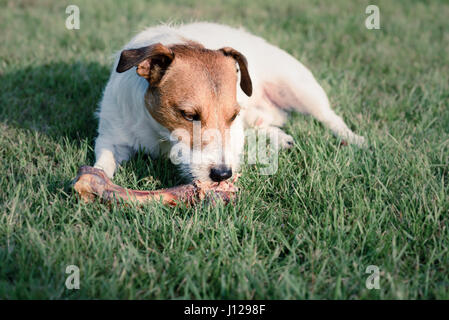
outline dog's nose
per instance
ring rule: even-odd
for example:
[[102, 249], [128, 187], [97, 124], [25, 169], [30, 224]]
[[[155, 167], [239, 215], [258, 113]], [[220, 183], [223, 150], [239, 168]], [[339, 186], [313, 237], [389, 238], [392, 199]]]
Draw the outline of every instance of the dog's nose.
[[220, 166], [213, 167], [211, 168], [210, 173], [210, 177], [213, 181], [218, 182], [225, 180], [231, 177], [232, 175], [232, 169], [229, 167], [225, 165], [218, 165]]

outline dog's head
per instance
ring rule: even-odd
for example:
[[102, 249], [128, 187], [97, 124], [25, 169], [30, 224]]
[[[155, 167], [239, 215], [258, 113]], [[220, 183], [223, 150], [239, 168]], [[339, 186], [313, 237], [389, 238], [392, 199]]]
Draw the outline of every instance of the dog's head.
[[253, 92], [246, 59], [240, 52], [228, 47], [217, 50], [210, 50], [197, 43], [190, 43], [165, 46], [159, 43], [137, 49], [123, 50], [116, 71], [120, 73], [137, 66], [137, 74], [147, 80], [149, 84], [145, 97], [146, 107], [153, 118], [171, 133], [170, 138], [172, 144], [171, 155], [181, 167], [183, 173], [192, 179], [220, 181], [230, 178], [238, 169], [244, 142], [243, 123], [239, 114], [240, 110], [237, 100], [238, 65], [240, 72], [240, 87], [249, 97]]

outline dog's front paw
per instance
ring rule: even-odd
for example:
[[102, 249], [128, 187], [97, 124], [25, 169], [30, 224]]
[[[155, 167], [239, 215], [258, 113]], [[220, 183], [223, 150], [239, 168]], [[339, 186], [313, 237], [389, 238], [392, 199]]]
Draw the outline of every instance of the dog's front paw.
[[289, 149], [293, 147], [294, 145], [294, 140], [292, 136], [286, 133], [281, 129], [277, 127], [271, 126], [273, 127], [264, 128], [266, 129], [269, 136], [270, 140], [274, 141], [278, 148], [283, 149]]
[[353, 134], [349, 136], [344, 139], [351, 144], [355, 145], [361, 148], [365, 148], [369, 145], [368, 144], [366, 140], [363, 136], [355, 135], [357, 134]]
[[294, 140], [292, 136], [281, 131], [281, 133], [278, 138], [278, 144], [280, 148], [285, 149], [291, 149], [294, 145]]
[[106, 174], [109, 179], [111, 179], [113, 178], [116, 167], [115, 163], [112, 165], [103, 165], [96, 163], [94, 166], [94, 168], [103, 170]]

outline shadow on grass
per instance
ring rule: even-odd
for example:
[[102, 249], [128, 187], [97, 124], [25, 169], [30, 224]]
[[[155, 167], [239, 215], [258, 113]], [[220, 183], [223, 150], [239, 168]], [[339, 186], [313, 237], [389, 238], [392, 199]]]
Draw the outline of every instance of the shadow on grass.
[[0, 121], [5, 122], [9, 125], [39, 131], [53, 138], [65, 136], [72, 140], [78, 140], [87, 139], [91, 142], [96, 135], [97, 122], [93, 115], [109, 73], [109, 69], [97, 63], [76, 63], [70, 64], [58, 62], [39, 66], [28, 67], [0, 75], [1, 90], [0, 95]]
[[[78, 62], [71, 63], [57, 62], [38, 66], [32, 66], [21, 69], [12, 70], [7, 73], [0, 74], [0, 121], [10, 126], [39, 132], [58, 142], [65, 138], [74, 143], [76, 147], [81, 147], [81, 142], [85, 140], [93, 148], [94, 142], [97, 132], [98, 123], [94, 113], [102, 96], [102, 92], [110, 73], [109, 67], [93, 62], [86, 63]], [[124, 165], [124, 170], [133, 170], [134, 179], [141, 180], [151, 175], [158, 180], [160, 187], [169, 187], [179, 183], [180, 179], [174, 176], [175, 167], [166, 159], [153, 160], [148, 156], [140, 152]], [[88, 165], [92, 165], [94, 161], [94, 153], [90, 150], [87, 157]], [[69, 186], [71, 181], [66, 181], [65, 186]]]

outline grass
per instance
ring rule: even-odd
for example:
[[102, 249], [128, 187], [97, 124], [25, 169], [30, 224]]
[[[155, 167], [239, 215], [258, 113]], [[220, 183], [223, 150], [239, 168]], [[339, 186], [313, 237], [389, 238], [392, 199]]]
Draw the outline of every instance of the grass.
[[[2, 45], [0, 49], [0, 298], [76, 299], [80, 298], [169, 299], [175, 298], [302, 299], [449, 299], [449, 292], [449, 183], [449, 81], [449, 36], [447, 24], [449, 5], [443, 1], [375, 1], [381, 11], [381, 30], [365, 29], [365, 7], [373, 1], [239, 1], [68, 1], [0, 1], [0, 22]], [[80, 165], [94, 163], [93, 147], [97, 123], [93, 115], [109, 74], [112, 54], [142, 28], [163, 21], [187, 21], [210, 20], [246, 28], [287, 50], [310, 68], [327, 92], [334, 107], [357, 132], [370, 138], [370, 149], [340, 148], [337, 140], [320, 123], [301, 115], [294, 115], [285, 129], [296, 139], [294, 150], [280, 154], [278, 173], [272, 176], [259, 176], [257, 167], [247, 166], [240, 181], [242, 192], [235, 206], [211, 208], [205, 205], [192, 208], [167, 208], [157, 203], [140, 208], [80, 203], [72, 193], [70, 183]], [[175, 168], [166, 160], [152, 161], [141, 152], [118, 171], [115, 182], [134, 188], [158, 188], [179, 184]], [[81, 30], [65, 29], [65, 6], [76, 3], [80, 8]], [[72, 264], [80, 268], [80, 290], [67, 290], [65, 268]], [[368, 290], [365, 285], [369, 264], [380, 267], [380, 290]]]

